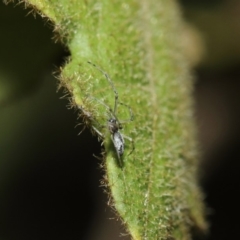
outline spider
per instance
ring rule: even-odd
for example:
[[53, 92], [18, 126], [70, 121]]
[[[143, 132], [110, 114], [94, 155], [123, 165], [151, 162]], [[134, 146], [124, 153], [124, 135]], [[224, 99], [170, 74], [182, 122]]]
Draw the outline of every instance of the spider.
[[[94, 67], [102, 73], [110, 84], [115, 96], [114, 107], [113, 109], [106, 104], [102, 101], [96, 98], [92, 97], [95, 100], [105, 107], [108, 111], [109, 118], [107, 120], [107, 127], [111, 135], [111, 139], [115, 148], [119, 162], [121, 162], [121, 159], [124, 153], [125, 143], [124, 139], [126, 139], [130, 141], [132, 145], [132, 149], [130, 153], [127, 155], [129, 155], [133, 152], [135, 148], [133, 139], [121, 133], [120, 131], [123, 127], [122, 128], [122, 124], [132, 121], [133, 121], [133, 116], [132, 109], [127, 105], [123, 103], [118, 101], [118, 93], [109, 75], [105, 72], [99, 67], [93, 63], [89, 61], [87, 62]], [[117, 116], [117, 109], [119, 104], [124, 106], [128, 109], [130, 118], [122, 121], [119, 120]], [[97, 133], [103, 138], [104, 138], [103, 134], [101, 132], [97, 130]]]

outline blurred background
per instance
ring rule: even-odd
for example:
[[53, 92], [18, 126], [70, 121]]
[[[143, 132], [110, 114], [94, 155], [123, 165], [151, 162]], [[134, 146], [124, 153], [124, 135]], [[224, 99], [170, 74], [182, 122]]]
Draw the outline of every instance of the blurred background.
[[[86, 130], [79, 136], [82, 127], [76, 126], [79, 122], [76, 111], [67, 108], [68, 103], [67, 99], [62, 99], [63, 91], [56, 92], [58, 82], [52, 75], [53, 71], [63, 64], [69, 53], [62, 45], [54, 42], [51, 26], [39, 17], [28, 14], [30, 10], [24, 10], [22, 5], [16, 6], [12, 4], [6, 6], [0, 1], [0, 144], [0, 240], [28, 240], [77, 239], [96, 240], [129, 239], [129, 236], [119, 236], [120, 232], [124, 234], [124, 228], [118, 220], [111, 220], [115, 215], [107, 204], [107, 196], [100, 184], [103, 173], [100, 167], [100, 161], [92, 156], [93, 148], [96, 155], [100, 152], [100, 143]], [[182, 13], [187, 23], [185, 31], [183, 31], [184, 39], [183, 45], [190, 64], [192, 65], [194, 78], [195, 115], [198, 128], [200, 146], [202, 155], [199, 174], [201, 184], [206, 196], [210, 228], [207, 240], [240, 239], [239, 226], [240, 178], [240, 93], [240, 0], [180, 0]]]

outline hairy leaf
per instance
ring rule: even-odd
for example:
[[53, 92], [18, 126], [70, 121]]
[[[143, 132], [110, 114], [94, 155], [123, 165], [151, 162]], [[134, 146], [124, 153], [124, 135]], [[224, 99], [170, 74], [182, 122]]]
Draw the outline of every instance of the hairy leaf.
[[[60, 80], [69, 92], [74, 106], [78, 107], [86, 126], [91, 128], [93, 133], [99, 132], [104, 137], [106, 176], [111, 202], [126, 225], [133, 239], [191, 239], [190, 228], [205, 230], [206, 226], [203, 216], [202, 196], [196, 183], [197, 154], [191, 96], [192, 86], [188, 64], [182, 49], [182, 35], [184, 28], [176, 1], [154, 0], [131, 1], [111, 0], [104, 0], [100, 1], [92, 0], [81, 1], [77, 0], [30, 0], [25, 2], [42, 15], [49, 22], [54, 25], [57, 40], [63, 41], [71, 52], [71, 58], [62, 70]], [[133, 144], [125, 137], [126, 148], [122, 159], [118, 158], [111, 139], [111, 134], [105, 126], [110, 113], [114, 105], [114, 92], [111, 84], [114, 84], [119, 96], [119, 101], [131, 107], [134, 115], [134, 121], [126, 122], [120, 132], [134, 141], [135, 149], [131, 154]], [[129, 118], [129, 109], [125, 106], [119, 104], [116, 115], [120, 122]], [[111, 82], [95, 67], [87, 62], [95, 64], [110, 76]]]

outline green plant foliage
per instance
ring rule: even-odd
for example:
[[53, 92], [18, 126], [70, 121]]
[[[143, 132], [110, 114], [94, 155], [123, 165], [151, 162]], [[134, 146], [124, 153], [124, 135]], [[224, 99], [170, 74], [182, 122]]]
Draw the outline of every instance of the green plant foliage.
[[[203, 218], [202, 196], [196, 184], [197, 150], [194, 129], [191, 98], [192, 84], [189, 73], [188, 65], [183, 53], [181, 43], [181, 34], [184, 27], [175, 1], [151, 0], [136, 1], [106, 0], [99, 1], [93, 0], [80, 1], [76, 0], [30, 0], [25, 3], [31, 6], [52, 24], [58, 34], [56, 38], [64, 42], [71, 52], [71, 58], [62, 70], [60, 78], [61, 84], [69, 91], [73, 106], [83, 109], [81, 112], [85, 125], [91, 128], [94, 134], [96, 127], [105, 137], [104, 141], [106, 157], [105, 163], [106, 169], [106, 178], [112, 205], [121, 217], [133, 239], [191, 239], [190, 229], [195, 228], [203, 231], [207, 228]], [[124, 156], [120, 165], [113, 146], [108, 130], [100, 126], [106, 124], [108, 109], [95, 99], [101, 100], [108, 106], [113, 107], [114, 101], [114, 94], [110, 85], [102, 73], [86, 62], [90, 61], [109, 74], [119, 94], [119, 101], [131, 106], [134, 114], [134, 121], [124, 124], [123, 134], [132, 138], [135, 144], [135, 150], [129, 155], [131, 151], [131, 143], [126, 139], [126, 147]], [[125, 119], [129, 118], [127, 108], [119, 105], [118, 119]]]

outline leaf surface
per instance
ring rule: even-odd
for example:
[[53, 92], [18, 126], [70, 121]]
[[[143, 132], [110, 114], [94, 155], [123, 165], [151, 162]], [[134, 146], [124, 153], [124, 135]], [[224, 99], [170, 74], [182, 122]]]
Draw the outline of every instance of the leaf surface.
[[[63, 41], [71, 52], [71, 58], [62, 70], [60, 82], [69, 90], [74, 105], [82, 109], [82, 115], [85, 122], [92, 130], [97, 129], [105, 136], [106, 165], [106, 176], [112, 200], [112, 204], [126, 225], [133, 239], [191, 239], [190, 229], [194, 227], [203, 231], [206, 227], [203, 215], [202, 196], [196, 184], [197, 153], [191, 95], [192, 91], [192, 84], [189, 72], [189, 66], [182, 50], [181, 37], [184, 28], [176, 1], [154, 0], [129, 1], [111, 0], [96, 1], [90, 0], [83, 1], [75, 0], [30, 0], [26, 2], [54, 25], [55, 32], [59, 34], [59, 40]], [[100, 127], [106, 124], [109, 113], [109, 107], [113, 108], [114, 102], [114, 93], [109, 83], [105, 77], [98, 69], [87, 63], [89, 61], [97, 65], [110, 76], [119, 95], [119, 101], [130, 106], [134, 114], [134, 121], [125, 123], [121, 133], [133, 139], [136, 149], [129, 155], [131, 151], [131, 143], [125, 138], [126, 149], [120, 165], [107, 128]], [[126, 107], [119, 105], [117, 116], [119, 121], [129, 118], [129, 113]]]

